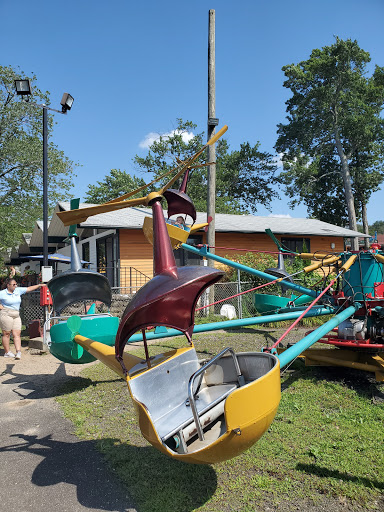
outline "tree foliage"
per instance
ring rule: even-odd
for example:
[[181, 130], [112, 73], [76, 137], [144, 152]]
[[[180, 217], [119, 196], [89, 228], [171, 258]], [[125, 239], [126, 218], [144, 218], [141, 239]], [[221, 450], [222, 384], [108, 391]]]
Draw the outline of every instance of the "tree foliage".
[[[36, 87], [36, 76], [27, 77], [20, 71], [11, 67], [0, 66], [0, 216], [2, 220], [0, 227], [0, 250], [15, 246], [21, 239], [21, 233], [33, 230], [35, 220], [42, 218], [43, 205], [42, 196], [42, 156], [43, 152], [42, 131], [42, 109], [32, 103], [43, 103], [49, 106], [49, 92], [43, 93]], [[50, 142], [48, 146], [48, 189], [49, 207], [51, 211], [59, 200], [68, 199], [68, 192], [72, 185], [74, 165], [57, 146]], [[21, 101], [16, 95], [14, 88], [14, 79], [31, 79], [33, 93], [32, 102]], [[48, 133], [53, 131], [53, 118], [48, 115]]]
[[[275, 172], [277, 167], [271, 154], [260, 151], [259, 142], [252, 147], [248, 142], [242, 143], [239, 150], [230, 151], [228, 143], [225, 139], [219, 139], [216, 146], [216, 213], [233, 213], [256, 212], [259, 205], [269, 206], [270, 199], [278, 196], [273, 186], [276, 182]], [[171, 169], [175, 166], [176, 157], [184, 161], [204, 145], [204, 133], [200, 132], [191, 137], [191, 133], [197, 126], [191, 122], [178, 119], [176, 129], [170, 134], [163, 136], [151, 144], [145, 157], [136, 156], [134, 160], [139, 169], [157, 176]], [[188, 186], [188, 193], [194, 202], [198, 211], [206, 211], [207, 185], [207, 167], [192, 170]], [[206, 155], [204, 152], [196, 163], [206, 163]]]
[[[138, 177], [129, 175], [125, 170], [116, 169], [112, 169], [109, 174], [102, 181], [98, 181], [96, 185], [88, 185], [88, 189], [84, 198], [85, 202], [99, 204], [106, 202], [146, 185], [143, 179]], [[145, 189], [131, 197], [140, 197], [147, 194], [149, 190]]]
[[377, 220], [379, 221], [375, 221], [370, 227], [370, 234], [373, 235], [377, 232], [377, 234], [384, 234], [384, 221], [382, 220]]
[[290, 164], [284, 166], [285, 170], [280, 174], [279, 179], [282, 184], [285, 185], [285, 191], [290, 199], [289, 206], [293, 208], [303, 202], [307, 208], [309, 216], [331, 224], [344, 225], [348, 220], [346, 204], [344, 197], [342, 178], [337, 169], [341, 166], [334, 158], [330, 158], [324, 155], [311, 159], [305, 155], [299, 155], [297, 159]]
[[[284, 185], [286, 194], [291, 198], [289, 204], [292, 208], [303, 202], [307, 207], [309, 216], [327, 222], [338, 225], [348, 224], [347, 204], [345, 199], [340, 161], [333, 155], [324, 154], [311, 158], [302, 154], [289, 164], [284, 166], [284, 170], [279, 177], [280, 183]], [[383, 178], [383, 162], [377, 150], [373, 147], [372, 151], [360, 154], [356, 152], [351, 159], [349, 166], [352, 179], [352, 189], [357, 220], [362, 220], [363, 205], [367, 204], [372, 193], [378, 191]]]
[[[291, 90], [292, 96], [287, 102], [287, 123], [278, 125], [278, 136], [276, 148], [283, 156], [285, 167], [281, 180], [288, 188], [290, 194], [299, 188], [295, 181], [303, 181], [310, 165], [314, 165], [319, 172], [315, 176], [317, 187], [308, 187], [309, 202], [313, 202], [313, 196], [318, 189], [319, 208], [323, 208], [321, 202], [325, 198], [327, 207], [330, 199], [326, 197], [327, 187], [333, 183], [335, 188], [327, 188], [336, 199], [341, 184], [349, 221], [349, 228], [356, 230], [356, 218], [354, 196], [358, 189], [366, 202], [383, 179], [382, 168], [377, 169], [374, 180], [364, 179], [364, 195], [358, 184], [359, 178], [365, 175], [368, 169], [372, 169], [370, 159], [364, 160], [361, 155], [374, 155], [376, 160], [382, 153], [381, 145], [384, 139], [384, 130], [383, 121], [380, 115], [384, 101], [384, 68], [376, 66], [372, 77], [367, 77], [367, 66], [370, 61], [370, 55], [360, 48], [356, 41], [336, 39], [336, 42], [331, 46], [313, 50], [308, 60], [283, 67], [286, 79], [283, 86]], [[304, 165], [299, 165], [298, 160], [305, 158]], [[359, 155], [360, 166], [354, 165]], [[307, 197], [303, 192], [302, 196], [307, 202]]]

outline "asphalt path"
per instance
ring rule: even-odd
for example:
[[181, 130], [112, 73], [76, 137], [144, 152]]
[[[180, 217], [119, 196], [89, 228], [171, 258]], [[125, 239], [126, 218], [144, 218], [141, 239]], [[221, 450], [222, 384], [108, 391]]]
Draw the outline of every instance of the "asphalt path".
[[65, 364], [58, 362], [49, 372], [31, 374], [23, 370], [23, 358], [28, 354], [23, 350], [22, 362], [5, 359], [0, 352], [0, 510], [6, 512], [54, 511], [63, 512], [105, 511], [120, 512], [136, 511], [132, 499], [95, 448], [93, 441], [81, 441], [72, 434], [73, 425], [61, 415], [60, 409], [54, 398], [55, 385], [61, 381], [77, 377], [65, 374]]

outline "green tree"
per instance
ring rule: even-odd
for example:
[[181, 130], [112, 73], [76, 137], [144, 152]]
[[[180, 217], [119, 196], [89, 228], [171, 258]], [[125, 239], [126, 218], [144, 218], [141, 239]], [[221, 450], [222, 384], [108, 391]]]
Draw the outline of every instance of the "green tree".
[[[219, 139], [216, 148], [216, 212], [221, 213], [233, 213], [256, 212], [259, 205], [262, 204], [268, 208], [271, 198], [278, 196], [273, 186], [276, 182], [275, 174], [277, 166], [272, 155], [259, 150], [259, 143], [252, 147], [248, 142], [241, 144], [240, 150], [230, 151], [228, 143], [225, 139]], [[184, 136], [196, 129], [196, 125], [189, 121], [185, 122], [181, 119], [177, 119], [177, 128], [170, 134], [161, 137], [150, 145], [148, 153], [145, 157], [136, 156], [134, 160], [140, 170], [152, 173], [157, 176], [175, 167], [175, 158], [185, 160], [204, 145], [204, 132], [198, 133], [188, 138]], [[198, 211], [206, 211], [207, 185], [207, 167], [202, 167], [191, 172], [188, 187], [188, 192]], [[205, 152], [196, 163], [206, 163]]]
[[[43, 203], [42, 196], [42, 156], [43, 152], [42, 133], [42, 108], [17, 98], [14, 88], [14, 79], [28, 79], [20, 70], [9, 67], [0, 66], [0, 216], [2, 220], [0, 224], [0, 249], [4, 250], [16, 246], [21, 239], [21, 234], [32, 230], [36, 219], [42, 218]], [[72, 185], [74, 165], [54, 143], [48, 142], [48, 189], [49, 207], [51, 212], [58, 200], [68, 199], [68, 193]], [[49, 104], [49, 92], [43, 93], [36, 87], [36, 76], [30, 77], [33, 93], [32, 102]], [[53, 122], [52, 116], [48, 116], [48, 132], [52, 134]]]
[[377, 232], [377, 234], [384, 234], [384, 221], [382, 220], [378, 220], [380, 221], [375, 221], [370, 227], [370, 234], [374, 235], [375, 232]]
[[[88, 189], [84, 198], [85, 202], [99, 204], [106, 202], [146, 185], [143, 179], [135, 176], [130, 176], [125, 170], [121, 171], [120, 169], [112, 169], [109, 174], [102, 181], [98, 181], [96, 185], [88, 185]], [[140, 197], [147, 194], [149, 190], [145, 189], [131, 197]]]
[[[360, 212], [363, 225], [363, 233], [370, 234], [367, 212], [367, 205], [371, 194], [379, 190], [379, 186], [383, 180], [383, 164], [382, 145], [378, 144], [372, 144], [369, 151], [362, 152], [356, 151], [350, 163], [351, 174], [353, 178], [353, 185], [355, 204], [356, 210]], [[364, 239], [365, 248], [369, 248], [369, 238]]]
[[[345, 201], [341, 169], [341, 164], [334, 155], [323, 154], [312, 159], [305, 155], [300, 155], [296, 160], [285, 167], [279, 178], [280, 183], [284, 184], [287, 195], [291, 198], [289, 205], [293, 207], [302, 202], [307, 206], [309, 216], [327, 222], [338, 225], [344, 225], [348, 223], [347, 206]], [[352, 157], [349, 165], [352, 179], [352, 186], [356, 215], [357, 219], [362, 219], [364, 224], [359, 231], [368, 234], [367, 205], [370, 195], [378, 190], [383, 178], [382, 160], [377, 148], [374, 147], [371, 152], [360, 153], [356, 152]]]
[[[384, 138], [383, 120], [380, 116], [384, 101], [384, 68], [376, 66], [372, 77], [367, 77], [367, 65], [370, 61], [370, 55], [360, 48], [356, 41], [336, 39], [335, 45], [313, 50], [308, 60], [282, 67], [287, 79], [283, 85], [292, 91], [292, 96], [287, 102], [288, 123], [278, 125], [277, 151], [283, 154], [283, 160], [286, 164], [284, 173], [292, 171], [291, 178], [295, 180], [294, 172], [290, 167], [301, 169], [295, 165], [296, 160], [304, 155], [309, 163], [326, 155], [330, 162], [338, 161], [350, 229], [357, 230], [353, 185], [353, 177], [350, 166], [357, 153], [362, 154], [371, 150], [374, 142], [382, 143]], [[369, 182], [365, 192], [365, 201], [378, 185], [369, 189]], [[353, 249], [357, 249], [357, 240], [353, 240]], [[360, 167], [360, 172], [365, 172], [366, 168]], [[335, 182], [339, 178], [335, 172]]]
[[341, 175], [339, 171], [340, 165], [334, 158], [330, 158], [326, 155], [322, 155], [311, 159], [305, 155], [300, 155], [290, 164], [284, 163], [284, 171], [280, 174], [279, 179], [280, 183], [284, 185], [286, 194], [290, 197], [289, 206], [293, 208], [297, 205], [304, 203], [307, 208], [309, 216], [325, 222], [338, 225], [342, 225], [348, 222], [347, 210], [343, 192], [343, 185]]

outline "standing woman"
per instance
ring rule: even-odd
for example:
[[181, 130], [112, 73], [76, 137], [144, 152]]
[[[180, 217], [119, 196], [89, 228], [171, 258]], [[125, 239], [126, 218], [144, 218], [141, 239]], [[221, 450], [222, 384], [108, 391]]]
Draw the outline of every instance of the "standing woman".
[[[4, 350], [5, 350], [4, 357], [10, 358], [21, 359], [21, 319], [19, 313], [21, 297], [24, 294], [38, 289], [45, 285], [41, 284], [27, 287], [17, 287], [17, 283], [14, 278], [10, 277], [5, 280], [6, 288], [0, 291], [0, 326], [2, 330], [2, 342]], [[10, 350], [10, 335], [12, 331], [13, 339], [16, 351], [16, 357]]]

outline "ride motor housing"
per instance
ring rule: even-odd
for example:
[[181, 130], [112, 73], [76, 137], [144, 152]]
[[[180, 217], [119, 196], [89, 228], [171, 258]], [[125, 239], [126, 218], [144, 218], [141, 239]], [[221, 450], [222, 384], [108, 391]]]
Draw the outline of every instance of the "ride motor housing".
[[366, 336], [367, 329], [364, 320], [354, 319], [347, 319], [341, 323], [338, 327], [338, 337], [341, 339], [347, 339], [364, 340]]

